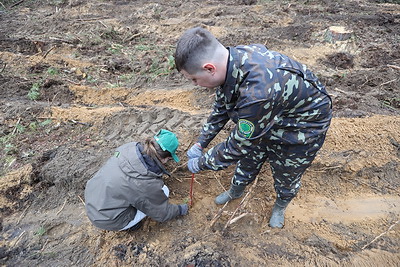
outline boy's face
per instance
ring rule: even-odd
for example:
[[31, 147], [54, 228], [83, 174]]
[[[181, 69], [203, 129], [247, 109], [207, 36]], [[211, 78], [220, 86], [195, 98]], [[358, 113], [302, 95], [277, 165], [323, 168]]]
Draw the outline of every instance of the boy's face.
[[214, 88], [219, 86], [223, 84], [225, 80], [225, 77], [221, 77], [218, 72], [211, 70], [207, 69], [203, 69], [195, 74], [190, 74], [184, 70], [181, 70], [181, 72], [187, 79], [191, 80], [193, 84], [199, 86], [209, 88]]

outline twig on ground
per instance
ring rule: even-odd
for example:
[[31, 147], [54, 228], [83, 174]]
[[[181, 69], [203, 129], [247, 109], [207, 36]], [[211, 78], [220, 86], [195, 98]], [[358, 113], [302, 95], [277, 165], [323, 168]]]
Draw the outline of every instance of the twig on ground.
[[388, 64], [387, 66], [395, 69], [400, 70], [400, 67], [395, 65], [392, 65]]
[[223, 185], [221, 183], [215, 173], [214, 172], [214, 177], [217, 181], [223, 190], [223, 191], [227, 191]]
[[17, 222], [16, 221], [16, 225], [18, 225], [23, 217], [26, 215], [26, 212], [31, 205], [28, 205], [21, 214]]
[[222, 214], [224, 209], [227, 205], [229, 202], [229, 201], [225, 203], [223, 207], [219, 209], [219, 211], [215, 215], [212, 220], [209, 227], [212, 228], [216, 222]]
[[94, 17], [92, 18], [80, 18], [75, 20], [77, 21], [84, 22], [95, 21], [99, 20], [110, 19], [109, 17], [100, 17], [96, 18]]
[[342, 165], [337, 165], [339, 166], [332, 166], [316, 170], [311, 170], [311, 169], [308, 171], [315, 172], [325, 172], [326, 170], [338, 168], [343, 167]]
[[17, 129], [17, 127], [21, 119], [22, 118], [18, 118], [18, 120], [12, 132], [12, 135], [14, 135]]
[[16, 246], [19, 242], [21, 238], [26, 232], [25, 229], [18, 237], [14, 244], [11, 246], [12, 248]]
[[0, 4], [4, 9], [5, 11], [6, 9], [6, 8], [2, 2], [0, 2]]
[[248, 215], [251, 215], [251, 213], [246, 213], [248, 212], [244, 213], [234, 218], [229, 221], [229, 225], [234, 223], [240, 219]]
[[52, 46], [51, 48], [47, 50], [43, 56], [43, 59], [45, 59], [50, 52], [51, 51], [57, 46]]
[[[196, 180], [198, 179], [194, 179], [194, 181], [200, 185], [203, 185], [198, 181]], [[191, 178], [185, 178], [185, 180], [189, 180], [193, 178]]]
[[99, 20], [100, 25], [101, 24], [106, 28], [108, 28], [108, 26], [103, 23], [103, 22]]
[[54, 120], [58, 118], [53, 117], [37, 117], [37, 119], [49, 119]]
[[[365, 187], [369, 187], [376, 190], [378, 192], [382, 192], [383, 188], [380, 188], [369, 183], [364, 182], [360, 180], [356, 180], [354, 183], [349, 180], [347, 181], [349, 181], [353, 184], [357, 186], [362, 185], [367, 186]], [[388, 185], [384, 188], [386, 189], [390, 189], [395, 190], [394, 188]]]
[[131, 41], [132, 40], [136, 37], [140, 36], [141, 34], [142, 33], [138, 33], [131, 35], [129, 38], [123, 39], [123, 42], [127, 41]]
[[388, 84], [397, 80], [397, 78], [392, 80], [391, 80], [387, 82], [385, 82], [379, 85], [380, 86], [382, 86]]
[[65, 200], [61, 208], [56, 214], [57, 215], [62, 211], [65, 206], [67, 200], [65, 198]]
[[43, 252], [45, 248], [46, 244], [47, 245], [49, 241], [49, 239], [47, 239], [42, 248], [40, 251], [41, 252]]
[[78, 195], [77, 195], [79, 199], [80, 199], [84, 206], [85, 206], [85, 203], [82, 198]]
[[174, 174], [173, 176], [171, 172], [171, 177], [177, 180], [182, 183], [183, 181], [184, 180], [177, 178]]
[[365, 82], [362, 84], [361, 84], [360, 88], [363, 88], [365, 84], [366, 85], [369, 81], [371, 80], [369, 80], [367, 75], [365, 75]]
[[[56, 97], [59, 93], [58, 91], [53, 97], [51, 103], [53, 103]], [[49, 102], [49, 104], [50, 104], [50, 103]]]
[[75, 124], [78, 124], [90, 127], [93, 125], [89, 123], [80, 122], [72, 119], [71, 119], [69, 121]]
[[362, 247], [361, 249], [363, 250], [377, 240], [381, 237], [386, 234], [395, 226], [400, 222], [400, 220], [397, 221], [388, 228], [388, 230], [382, 233], [376, 237], [370, 242]]
[[183, 167], [187, 164], [187, 162], [183, 162], [183, 163], [174, 168], [170, 173], [172, 174], [173, 173], [179, 169]]
[[253, 184], [248, 192], [239, 204], [238, 206], [229, 219], [225, 225], [223, 229], [223, 230], [227, 230], [226, 229], [230, 223], [230, 222], [234, 217], [239, 210], [247, 205], [247, 199], [248, 197], [251, 193], [253, 189], [256, 185], [258, 181], [258, 177], [257, 177]]
[[18, 5], [19, 5], [25, 1], [23, 0], [20, 1], [10, 6], [10, 8], [12, 8]]
[[2, 73], [3, 72], [7, 65], [7, 63], [4, 63], [4, 65], [1, 70], [0, 73]]
[[333, 88], [333, 90], [337, 91], [346, 95], [350, 94], [349, 93], [340, 89], [336, 88]]
[[247, 198], [249, 196], [250, 190], [241, 201], [229, 219], [226, 223], [223, 229], [224, 231], [227, 228], [230, 223], [230, 222], [239, 210], [244, 202]]
[[66, 81], [72, 83], [76, 85], [81, 85], [81, 84], [68, 79], [65, 79]]
[[[49, 37], [49, 39], [54, 40], [60, 42], [71, 44], [73, 44], [73, 41], [63, 39], [56, 37]], [[80, 41], [82, 41], [77, 38], [78, 37], [74, 37]]]

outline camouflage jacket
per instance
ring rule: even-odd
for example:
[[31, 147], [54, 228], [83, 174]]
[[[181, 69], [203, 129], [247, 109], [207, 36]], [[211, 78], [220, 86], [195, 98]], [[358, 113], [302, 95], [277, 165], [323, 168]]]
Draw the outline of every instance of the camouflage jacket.
[[264, 140], [278, 144], [305, 144], [310, 143], [326, 132], [329, 126], [331, 117], [331, 100], [324, 87], [315, 75], [304, 65], [280, 53], [268, 50], [264, 45], [256, 45], [229, 47], [230, 55], [225, 83], [217, 89], [213, 110], [203, 127], [198, 142], [205, 148], [230, 119], [237, 124], [226, 141], [215, 146], [200, 158], [200, 168], [205, 169], [211, 169], [218, 170], [236, 162]]

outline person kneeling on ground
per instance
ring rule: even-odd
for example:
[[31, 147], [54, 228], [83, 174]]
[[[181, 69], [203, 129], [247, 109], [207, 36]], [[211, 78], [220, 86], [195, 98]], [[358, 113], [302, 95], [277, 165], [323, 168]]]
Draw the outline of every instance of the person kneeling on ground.
[[162, 178], [163, 174], [171, 175], [166, 170], [164, 166], [169, 159], [173, 158], [176, 162], [180, 162], [176, 154], [179, 143], [175, 134], [169, 131], [162, 129], [152, 138], [146, 139], [145, 143], [135, 142], [131, 142], [123, 145], [117, 148], [115, 153], [87, 183], [85, 190], [85, 204], [88, 217], [93, 224], [97, 227], [106, 230], [120, 231], [121, 230], [134, 230], [140, 228], [142, 219], [148, 216], [158, 222], [163, 222], [188, 213], [188, 204], [183, 204], [177, 205], [169, 203], [168, 199], [169, 193], [169, 189], [164, 183]]

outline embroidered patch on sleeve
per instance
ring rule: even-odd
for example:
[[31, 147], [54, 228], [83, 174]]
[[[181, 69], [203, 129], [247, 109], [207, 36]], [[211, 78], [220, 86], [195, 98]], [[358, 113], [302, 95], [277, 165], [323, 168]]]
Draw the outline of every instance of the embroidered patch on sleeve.
[[245, 138], [249, 138], [251, 137], [253, 133], [255, 128], [253, 123], [247, 120], [243, 119], [239, 119], [238, 124], [238, 129], [239, 133], [245, 137]]
[[114, 156], [118, 158], [120, 154], [119, 150], [118, 152], [117, 150], [114, 154]]

